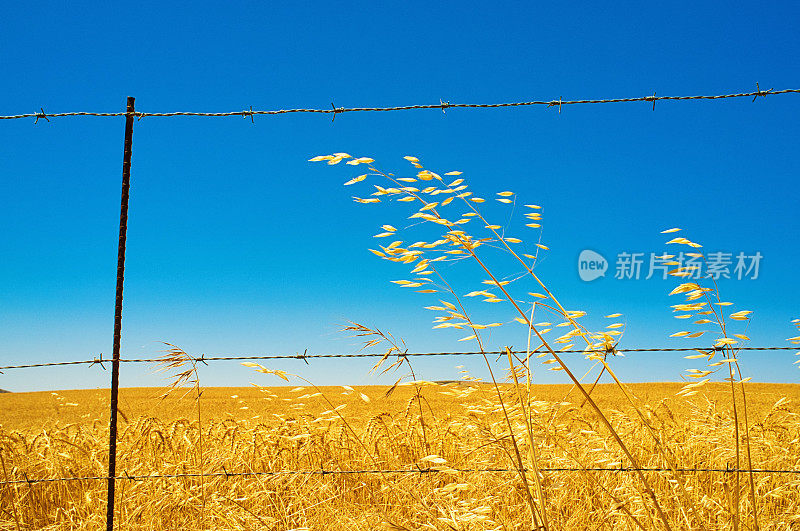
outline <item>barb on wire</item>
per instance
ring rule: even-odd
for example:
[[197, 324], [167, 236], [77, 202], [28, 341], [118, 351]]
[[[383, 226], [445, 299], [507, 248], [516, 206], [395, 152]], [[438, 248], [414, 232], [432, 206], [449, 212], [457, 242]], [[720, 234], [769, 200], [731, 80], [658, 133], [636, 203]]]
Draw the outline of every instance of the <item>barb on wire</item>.
[[104, 370], [106, 370], [106, 368], [103, 363], [104, 363], [103, 357], [103, 353], [100, 353], [100, 354], [99, 358], [95, 358], [89, 365], [89, 367], [93, 366], [94, 365], [98, 365]]
[[[228, 479], [236, 477], [261, 476], [302, 475], [308, 476], [378, 474], [420, 474], [443, 473], [518, 473], [519, 469], [511, 468], [451, 468], [447, 467], [435, 468], [393, 469], [329, 470], [324, 469], [230, 472], [223, 466], [221, 472], [203, 473], [154, 474], [132, 475], [126, 472], [114, 479], [134, 481], [177, 478], [203, 478], [224, 477]], [[670, 473], [674, 471], [670, 468], [647, 467], [641, 468], [619, 466], [621, 467], [590, 467], [586, 468], [570, 467], [560, 467], [540, 468], [539, 472], [550, 473], [586, 472], [611, 473], [628, 473], [638, 471], [652, 473]], [[678, 468], [674, 470], [680, 473], [751, 473], [768, 474], [800, 474], [800, 469], [757, 469], [735, 468], [728, 465], [724, 468]], [[0, 481], [0, 485], [49, 483], [77, 481], [104, 481], [111, 478], [104, 476], [80, 476], [30, 479], [22, 472], [24, 479]], [[533, 471], [525, 468], [524, 472]]]
[[558, 112], [560, 116], [561, 112], [562, 103], [566, 103], [568, 104], [572, 102], [562, 102], [562, 98], [560, 96], [558, 101], [555, 100], [548, 102], [548, 107], [558, 106]]
[[760, 87], [758, 82], [756, 84], [757, 86], [757, 90], [754, 97], [753, 96], [753, 101], [754, 103], [759, 96], [764, 97], [766, 97], [768, 94], [772, 94], [773, 89], [771, 88], [765, 91], [761, 91]]
[[303, 354], [302, 355], [298, 354], [299, 355], [295, 356], [297, 359], [301, 359], [308, 365], [309, 365], [307, 353], [308, 349], [305, 349]]
[[36, 118], [34, 124], [35, 125], [37, 124], [40, 118], [42, 118], [46, 121], [48, 122], [50, 121], [48, 118], [42, 107], [42, 108], [40, 108], [41, 113], [36, 113], [35, 116]]
[[[339, 358], [380, 358], [386, 354], [376, 353], [346, 353], [324, 354], [309, 354], [306, 348], [303, 354], [285, 355], [254, 355], [232, 356], [209, 356], [203, 355], [191, 358], [195, 361], [207, 364], [211, 361], [279, 360], [302, 360], [308, 364], [308, 360], [314, 358], [320, 359]], [[630, 348], [619, 348], [615, 346], [612, 353], [679, 352], [695, 352], [705, 350], [722, 350], [723, 347], [706, 347]], [[48, 367], [85, 364], [92, 366], [97, 364], [104, 368], [102, 362], [109, 361], [103, 359], [101, 354], [100, 358], [86, 360], [0, 366], [0, 370]], [[505, 355], [506, 351], [494, 351], [478, 352], [456, 351], [454, 352], [406, 352], [391, 354], [398, 357], [455, 356]], [[744, 347], [737, 348], [741, 351], [798, 351], [797, 347]], [[120, 359], [120, 363], [158, 363], [164, 360], [156, 358], [142, 358], [138, 359]], [[583, 354], [586, 350], [563, 350], [558, 354]], [[528, 354], [528, 351], [511, 350], [512, 355]]]
[[250, 119], [251, 117], [251, 121], [254, 125], [254, 119], [253, 117], [254, 113], [252, 105], [251, 105], [249, 111], [243, 111], [242, 114], [243, 118], [245, 118], [249, 115]]
[[[492, 108], [538, 106], [552, 107], [558, 105], [560, 113], [562, 105], [572, 105], [643, 102], [700, 100], [711, 100], [750, 97], [755, 99], [759, 96], [800, 93], [800, 89], [761, 90], [757, 82], [757, 90], [753, 92], [734, 93], [714, 95], [676, 96], [650, 96], [624, 98], [567, 100], [532, 101], [480, 104], [440, 102], [436, 104], [396, 106], [390, 107], [355, 107], [351, 108], [337, 107], [331, 102], [331, 109], [305, 108], [266, 110], [251, 110], [227, 112], [169, 112], [153, 113], [136, 111], [132, 114], [139, 119], [146, 116], [155, 117], [174, 117], [183, 116], [206, 117], [250, 116], [259, 115], [271, 115], [295, 113], [309, 113], [332, 114], [335, 121], [336, 114], [348, 112], [380, 112], [422, 109], [469, 108]], [[0, 120], [6, 120], [28, 118], [47, 118], [78, 116], [113, 117], [126, 116], [126, 112], [103, 113], [97, 112], [71, 112], [44, 114], [43, 109], [41, 112], [15, 115], [0, 115]]]

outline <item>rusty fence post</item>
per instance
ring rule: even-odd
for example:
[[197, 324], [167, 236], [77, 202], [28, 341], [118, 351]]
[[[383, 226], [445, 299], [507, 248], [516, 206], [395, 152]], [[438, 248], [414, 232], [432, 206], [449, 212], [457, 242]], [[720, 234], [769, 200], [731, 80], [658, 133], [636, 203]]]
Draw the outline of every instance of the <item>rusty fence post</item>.
[[117, 411], [118, 403], [122, 308], [128, 212], [133, 125], [135, 113], [135, 97], [127, 97], [122, 180], [119, 235], [116, 288], [112, 370], [110, 409], [107, 514], [107, 531], [113, 531], [114, 521], [117, 427]]

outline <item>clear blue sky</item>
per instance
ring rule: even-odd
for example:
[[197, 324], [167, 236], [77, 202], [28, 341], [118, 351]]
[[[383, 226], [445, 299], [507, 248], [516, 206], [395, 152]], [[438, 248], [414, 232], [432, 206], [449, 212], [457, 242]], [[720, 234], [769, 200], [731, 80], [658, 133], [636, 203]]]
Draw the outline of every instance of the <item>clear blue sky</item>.
[[[460, 170], [478, 195], [510, 190], [544, 208], [543, 242], [551, 247], [538, 271], [568, 308], [589, 311], [584, 321], [593, 330], [607, 325], [602, 315], [620, 311], [627, 326], [621, 346], [707, 345], [666, 336], [686, 326], [672, 318], [667, 295], [675, 281], [599, 279], [586, 283], [578, 277], [577, 256], [590, 248], [614, 263], [618, 252], [664, 252], [662, 229], [678, 225], [709, 251], [762, 253], [758, 280], [721, 280], [722, 296], [755, 313], [747, 331], [754, 345], [786, 345], [800, 311], [797, 184], [800, 95], [763, 98], [704, 102], [639, 103], [555, 108], [461, 109], [337, 115], [289, 115], [243, 118], [147, 118], [135, 123], [123, 334], [123, 357], [151, 357], [169, 340], [194, 354], [225, 355], [353, 352], [356, 344], [336, 331], [348, 319], [379, 327], [405, 339], [412, 351], [474, 349], [457, 333], [430, 330], [433, 314], [421, 308], [435, 301], [388, 283], [407, 274], [367, 253], [380, 224], [404, 225], [396, 211], [354, 204], [342, 182], [358, 174], [358, 168], [308, 163], [310, 156], [341, 151], [374, 158], [385, 171], [413, 173], [402, 155], [417, 155], [432, 171]], [[798, 4], [793, 2], [721, 4], [715, 3], [491, 4], [407, 2], [386, 8], [383, 3], [226, 3], [202, 1], [173, 7], [158, 1], [121, 9], [107, 4], [64, 3], [7, 4], [0, 8], [0, 113], [124, 110], [125, 96], [135, 96], [138, 111], [228, 111], [303, 107], [362, 106], [569, 99], [708, 94], [800, 87]], [[78, 359], [111, 352], [123, 130], [123, 118], [88, 118], [0, 121], [0, 365]], [[14, 391], [108, 386], [108, 371], [80, 368], [6, 371], [0, 378], [0, 387]], [[315, 361], [267, 364], [304, 375], [321, 384], [385, 383], [367, 376], [368, 363]], [[617, 366], [628, 381], [677, 380], [689, 363], [679, 354], [631, 354]], [[797, 382], [791, 352], [745, 354], [744, 369], [757, 380]], [[202, 369], [205, 386], [276, 382], [231, 362]], [[477, 358], [434, 358], [416, 361], [418, 376], [429, 379], [458, 378], [456, 364], [484, 376]], [[145, 366], [123, 365], [122, 385], [159, 385], [163, 381]], [[470, 267], [452, 273], [464, 291], [480, 288]], [[496, 333], [486, 346], [524, 346], [524, 337]], [[557, 373], [537, 371], [538, 382], [562, 381]], [[506, 307], [497, 306], [497, 320], [512, 319]]]

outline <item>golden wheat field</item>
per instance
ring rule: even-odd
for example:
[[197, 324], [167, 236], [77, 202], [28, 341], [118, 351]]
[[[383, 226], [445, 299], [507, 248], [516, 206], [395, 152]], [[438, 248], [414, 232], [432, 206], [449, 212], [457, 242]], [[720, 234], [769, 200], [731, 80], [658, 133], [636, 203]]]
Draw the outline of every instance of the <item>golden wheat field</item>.
[[[202, 389], [199, 401], [180, 392], [159, 400], [161, 389], [149, 388], [122, 389], [120, 397], [120, 430], [117, 467], [119, 476], [187, 474], [178, 478], [124, 479], [117, 482], [118, 529], [531, 529], [531, 510], [544, 500], [549, 529], [658, 529], [664, 526], [634, 471], [541, 471], [539, 492], [532, 472], [518, 473], [516, 452], [528, 456], [524, 407], [529, 409], [539, 468], [614, 468], [630, 466], [590, 408], [582, 405], [582, 397], [565, 385], [535, 386], [523, 397], [513, 385], [494, 386], [472, 382], [426, 383], [396, 387], [387, 397], [388, 387], [266, 387]], [[104, 476], [107, 464], [108, 392], [104, 390], [0, 394], [0, 435], [5, 481], [40, 478]], [[645, 426], [649, 426], [679, 468], [724, 468], [735, 465], [736, 455], [729, 385], [711, 383], [695, 396], [675, 397], [682, 384], [628, 384], [637, 407], [632, 407], [617, 386], [599, 385], [592, 394], [643, 468], [669, 468]], [[741, 529], [753, 529], [749, 481], [741, 473], [737, 497], [735, 473], [650, 471], [645, 474], [672, 529], [732, 529], [735, 501], [738, 497]], [[1, 496], [1, 529], [98, 529], [105, 526], [105, 481], [87, 479], [67, 482], [4, 484]], [[750, 445], [754, 469], [800, 469], [800, 386], [750, 383], [747, 387]], [[790, 529], [800, 526], [800, 474], [758, 473], [754, 478], [759, 528]], [[504, 407], [516, 435], [516, 450], [510, 437]], [[357, 473], [362, 470], [391, 470], [383, 473]], [[321, 475], [320, 470], [351, 473]], [[642, 410], [647, 425], [636, 416]]]

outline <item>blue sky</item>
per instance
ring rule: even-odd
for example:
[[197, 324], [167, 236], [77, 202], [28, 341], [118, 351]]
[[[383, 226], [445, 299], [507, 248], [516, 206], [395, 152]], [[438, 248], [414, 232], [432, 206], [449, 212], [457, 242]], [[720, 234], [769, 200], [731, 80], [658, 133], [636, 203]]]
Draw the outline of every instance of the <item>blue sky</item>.
[[[414, 169], [401, 157], [415, 154], [434, 172], [461, 170], [474, 192], [489, 198], [502, 189], [517, 192], [519, 201], [543, 206], [542, 242], [550, 247], [537, 267], [540, 274], [568, 309], [586, 309], [585, 324], [593, 330], [610, 324], [602, 316], [618, 311], [627, 325], [621, 347], [706, 346], [712, 339], [693, 343], [667, 336], [686, 327], [671, 317], [673, 280], [603, 278], [584, 283], [578, 276], [577, 257], [584, 248], [598, 252], [613, 264], [620, 252], [664, 252], [662, 229], [678, 226], [708, 251], [763, 255], [757, 279], [720, 281], [723, 297], [754, 313], [747, 330], [753, 345], [783, 345], [795, 332], [789, 321], [800, 314], [796, 235], [800, 95], [701, 102], [637, 103], [544, 108], [420, 110], [388, 113], [351, 113], [337, 116], [301, 114], [243, 118], [145, 118], [135, 123], [123, 334], [123, 357], [152, 357], [169, 341], [194, 354], [226, 355], [354, 352], [358, 345], [337, 331], [347, 319], [378, 327], [405, 339], [411, 351], [474, 349], [456, 333], [430, 330], [432, 297], [408, 292], [388, 282], [408, 275], [402, 267], [379, 261], [368, 252], [382, 223], [403, 227], [408, 211], [353, 203], [342, 183], [358, 174], [358, 168], [308, 163], [311, 156], [342, 151], [373, 158], [383, 170], [413, 177]], [[374, 106], [625, 97], [745, 92], [761, 88], [800, 88], [796, 2], [720, 6], [716, 3], [542, 4], [403, 3], [297, 4], [196, 2], [189, 8], [145, 2], [128, 11], [108, 5], [51, 2], [0, 8], [0, 113], [124, 110], [125, 96], [135, 96], [137, 110], [147, 112]], [[123, 118], [83, 118], [0, 121], [0, 365], [90, 358], [111, 351], [123, 129]], [[5, 371], [0, 387], [14, 391], [108, 386], [107, 371], [78, 368]], [[389, 381], [368, 376], [369, 363], [318, 361], [273, 363], [268, 366], [298, 372], [320, 384], [363, 384]], [[690, 363], [679, 354], [632, 354], [614, 363], [627, 381], [677, 380]], [[758, 381], [797, 382], [793, 353], [746, 353], [742, 367]], [[485, 372], [476, 358], [430, 358], [414, 363], [418, 376], [429, 379], [458, 378], [457, 364], [482, 377]], [[204, 385], [274, 383], [233, 362], [202, 370]], [[123, 365], [122, 385], [160, 385], [163, 381], [146, 366]], [[481, 288], [474, 268], [464, 265], [447, 271], [464, 292]], [[524, 335], [498, 332], [487, 340], [488, 347], [524, 346]], [[495, 315], [479, 310], [488, 320], [511, 320], [508, 308], [494, 304]], [[559, 374], [537, 369], [537, 382], [565, 381]], [[522, 233], [530, 250], [539, 233]], [[508, 210], [490, 207], [503, 224]]]

